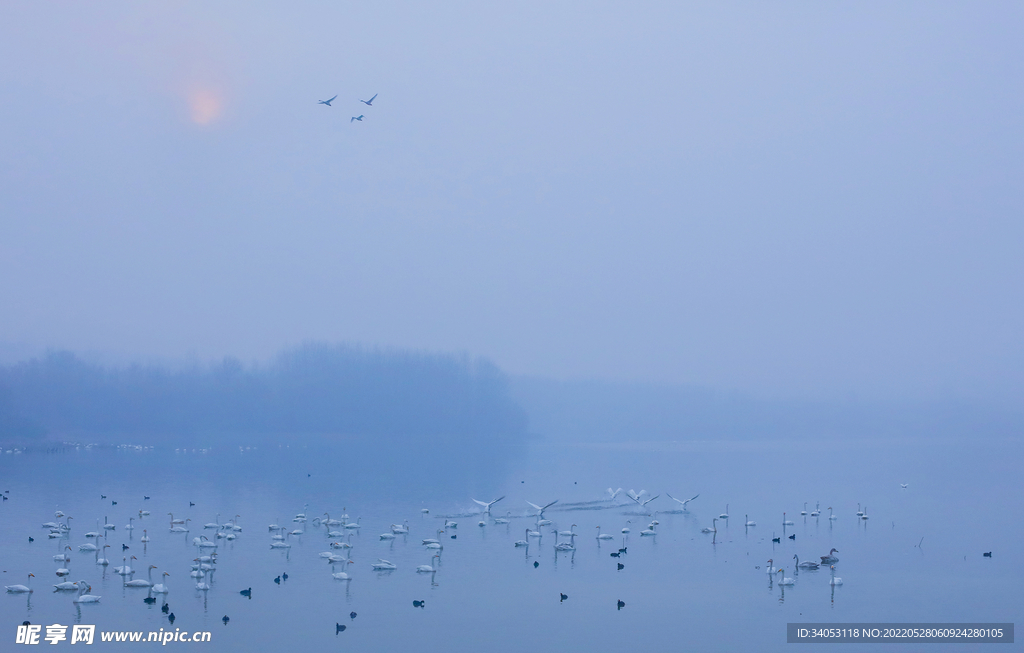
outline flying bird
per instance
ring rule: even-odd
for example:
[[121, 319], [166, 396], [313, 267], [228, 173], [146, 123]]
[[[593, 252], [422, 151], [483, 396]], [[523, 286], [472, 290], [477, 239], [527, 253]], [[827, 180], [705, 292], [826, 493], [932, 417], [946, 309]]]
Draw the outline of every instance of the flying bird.
[[372, 103], [376, 98], [378, 94], [376, 94], [368, 100], [360, 100], [360, 101], [368, 106], [372, 106]]
[[644, 507], [649, 503], [656, 499], [661, 495], [656, 495], [651, 498], [646, 500], [642, 500], [642, 493], [636, 496], [630, 495], [630, 498], [635, 502], [642, 507]]
[[693, 497], [684, 501], [685, 500], [680, 500], [667, 493], [666, 493], [669, 498], [682, 505], [683, 510], [687, 510], [687, 505], [690, 501], [694, 500], [699, 497], [699, 493]]
[[614, 500], [618, 494], [622, 492], [622, 488], [619, 488], [615, 490], [610, 489], [612, 488], [607, 488], [607, 491], [610, 496], [610, 500]]
[[331, 103], [337, 98], [336, 94], [335, 96], [327, 100], [322, 100], [317, 103], [322, 104], [327, 106], [331, 106]]
[[484, 512], [489, 513], [491, 506], [505, 498], [505, 496], [503, 496], [490, 502], [486, 502], [474, 499], [471, 499], [476, 503], [484, 507]]
[[362, 121], [364, 117], [365, 116], [361, 115], [357, 117], [353, 117], [350, 119], [350, 123], [354, 121]]
[[525, 502], [538, 511], [537, 516], [542, 516], [545, 510], [553, 505], [558, 502], [557, 498], [556, 500], [544, 506], [543, 507], [528, 501]]

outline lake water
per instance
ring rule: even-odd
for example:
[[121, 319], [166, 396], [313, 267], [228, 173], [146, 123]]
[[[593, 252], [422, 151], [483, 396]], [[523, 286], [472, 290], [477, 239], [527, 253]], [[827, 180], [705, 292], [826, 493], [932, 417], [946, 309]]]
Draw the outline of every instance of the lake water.
[[[98, 630], [212, 630], [211, 651], [291, 650], [466, 651], [784, 650], [787, 622], [1020, 622], [1022, 496], [1019, 471], [1024, 449], [1019, 441], [889, 440], [814, 445], [806, 442], [671, 442], [616, 444], [534, 442], [524, 451], [490, 457], [425, 442], [418, 452], [313, 442], [195, 450], [61, 447], [0, 455], [0, 482], [10, 498], [0, 506], [3, 585], [22, 583], [32, 571], [34, 594], [0, 596], [0, 650], [13, 650], [16, 624], [95, 624]], [[347, 514], [362, 526], [352, 537], [350, 581], [336, 581], [319, 553], [331, 550], [325, 528], [291, 521], [308, 503], [308, 517]], [[218, 514], [222, 523], [237, 514], [242, 531], [234, 541], [217, 540], [218, 561], [209, 592], [197, 591], [188, 571], [198, 551], [191, 543]], [[169, 572], [167, 602], [177, 621], [172, 625], [144, 589], [125, 588], [112, 569], [133, 554], [135, 568]], [[53, 593], [57, 552], [71, 545], [70, 580], [86, 579], [100, 603], [75, 606], [72, 593]], [[115, 524], [105, 570], [77, 548], [104, 518]], [[829, 586], [829, 569], [794, 572], [793, 555], [813, 561], [838, 548], [840, 587]], [[415, 574], [434, 554], [420, 545], [448, 519], [459, 522], [440, 536], [444, 546], [436, 574]], [[537, 524], [527, 503], [557, 501], [544, 515], [553, 522], [525, 549], [512, 545]], [[623, 495], [607, 501], [607, 486], [660, 494], [645, 513]], [[53, 520], [56, 507], [73, 517], [69, 538], [51, 540], [40, 524]], [[477, 526], [481, 516], [471, 497], [488, 501], [504, 494], [491, 517], [511, 516], [510, 524]], [[271, 549], [270, 523], [304, 530], [286, 551]], [[576, 552], [556, 552], [554, 528], [568, 530], [575, 523]], [[765, 572], [770, 557], [796, 584], [783, 588]], [[169, 533], [169, 513], [191, 520], [188, 534]], [[378, 535], [407, 520], [411, 534], [384, 542]], [[397, 564], [397, 571], [377, 572], [370, 567], [380, 557]], [[719, 521], [716, 534], [700, 533], [727, 507], [731, 518]], [[684, 513], [665, 493], [684, 499], [699, 494]], [[886, 645], [847, 645], [843, 650], [885, 651]], [[653, 518], [658, 521], [655, 537], [639, 536]], [[806, 501], [808, 513], [820, 504], [821, 517], [800, 516]], [[96, 644], [96, 650], [123, 649], [131, 644]], [[626, 554], [614, 559], [626, 528]], [[869, 521], [857, 518], [858, 503], [867, 508]], [[953, 645], [957, 651], [981, 649], [986, 645]], [[614, 540], [597, 540], [598, 526]], [[745, 514], [758, 525], [744, 529]], [[783, 511], [795, 525], [783, 528]], [[136, 530], [123, 528], [134, 515]], [[839, 519], [827, 520], [829, 505]], [[251, 586], [251, 599], [238, 594]]]

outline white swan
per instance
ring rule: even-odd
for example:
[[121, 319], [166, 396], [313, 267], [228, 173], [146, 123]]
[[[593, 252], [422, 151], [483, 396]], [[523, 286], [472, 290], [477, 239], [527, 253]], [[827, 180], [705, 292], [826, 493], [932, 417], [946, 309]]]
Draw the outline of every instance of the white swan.
[[189, 531], [187, 523], [192, 520], [189, 518], [179, 522], [171, 522], [175, 523], [185, 524], [183, 525], [175, 525], [170, 528], [170, 532], [177, 533], [181, 533]]
[[380, 571], [391, 570], [397, 569], [397, 565], [383, 559], [378, 559], [378, 562], [372, 564], [372, 569]]
[[859, 502], [858, 504], [858, 509], [856, 513], [857, 516], [859, 517], [863, 516], [864, 512], [861, 508], [861, 504]]
[[641, 508], [645, 508], [647, 504], [648, 504], [658, 498], [661, 495], [656, 495], [646, 500], [641, 500], [642, 492], [641, 495], [636, 495], [628, 494], [633, 501], [638, 504]]
[[[422, 539], [422, 544], [426, 545], [429, 544], [435, 544], [439, 543], [439, 539], [433, 538]], [[438, 529], [435, 534], [439, 537], [444, 532], [443, 529]]]
[[545, 510], [558, 503], [558, 499], [550, 503], [543, 506], [538, 505], [528, 501], [525, 502], [532, 507], [537, 510], [536, 517], [542, 517]]
[[137, 579], [131, 580], [124, 583], [124, 586], [129, 587], [152, 587], [153, 583], [152, 582], [151, 573], [152, 569], [157, 568], [155, 565], [149, 565], [147, 572], [147, 580]]
[[28, 585], [24, 585], [18, 584], [4, 587], [8, 593], [32, 593], [33, 589], [30, 587], [31, 579], [35, 574], [29, 573], [27, 577], [29, 580], [27, 581]]
[[133, 526], [134, 517], [129, 518], [129, 524], [128, 524], [123, 527], [126, 530], [130, 530], [128, 531], [134, 530], [134, 524]]
[[835, 574], [835, 566], [831, 564], [830, 568], [831, 572], [830, 585], [835, 586], [844, 584], [842, 578], [836, 577]]
[[219, 518], [220, 514], [218, 513], [215, 518], [215, 522], [211, 523], [204, 524], [204, 529], [219, 529], [221, 526], [219, 522]]
[[[169, 588], [164, 579], [164, 582], [153, 586], [152, 591], [159, 594], [165, 594], [169, 593]], [[162, 575], [164, 577], [170, 576], [169, 572], [164, 571]]]
[[767, 574], [774, 577], [775, 573], [776, 573], [773, 566], [773, 559], [769, 559], [767, 562]]
[[335, 519], [331, 519], [329, 513], [325, 512], [324, 515], [328, 518], [320, 522], [328, 526], [341, 525], [342, 521]]
[[814, 510], [810, 513], [810, 516], [814, 517], [818, 517], [820, 515], [820, 511], [819, 506], [821, 505], [817, 502], [816, 501], [816, 506]]
[[596, 527], [598, 533], [595, 539], [602, 540], [609, 540], [613, 539], [613, 536], [609, 534], [605, 534], [600, 532], [601, 525]]
[[610, 487], [606, 489], [609, 496], [609, 500], [614, 500], [617, 496], [618, 494], [622, 492], [622, 488], [619, 488], [613, 491]]
[[[118, 574], [124, 576], [133, 574], [134, 572], [129, 563], [127, 563], [127, 558], [123, 558], [124, 565], [120, 567], [115, 567], [114, 571]], [[133, 560], [138, 560], [134, 555], [130, 558]]]
[[334, 572], [334, 565], [338, 562], [342, 562], [346, 564], [355, 564], [351, 559], [345, 558], [345, 559], [336, 561], [334, 560], [331, 561], [332, 573], [332, 577], [337, 580], [351, 580], [351, 579], [348, 573], [344, 571], [340, 572]]
[[440, 559], [440, 556], [436, 554], [431, 558], [431, 565], [421, 565], [416, 568], [416, 573], [434, 573], [438, 569], [432, 566], [434, 558]]
[[107, 522], [107, 518], [105, 515], [104, 520], [103, 530], [115, 530], [115, 525]]
[[713, 521], [713, 526], [709, 528], [710, 527], [705, 527], [701, 529], [701, 533], [712, 533], [717, 532], [717, 517]]
[[95, 603], [100, 602], [101, 596], [86, 594], [84, 593], [91, 590], [91, 589], [84, 580], [79, 580], [79, 595], [72, 601], [75, 603]]
[[279, 549], [291, 548], [291, 544], [285, 542], [275, 541], [270, 544], [270, 548]]
[[719, 519], [723, 519], [727, 520], [729, 517], [728, 512], [729, 504], [727, 504], [727, 506], [726, 511], [719, 515]]
[[173, 513], [167, 513], [171, 518], [171, 522], [170, 520], [171, 525], [185, 524], [185, 520], [177, 519], [174, 518]]
[[791, 520], [787, 520], [786, 517], [786, 512], [784, 512], [784, 519], [782, 523], [782, 525], [786, 526], [790, 525], [794, 525], [794, 524]]
[[745, 514], [745, 527], [751, 527], [756, 526], [756, 522], [748, 520], [748, 515]]
[[492, 505], [500, 501], [505, 498], [504, 494], [503, 496], [490, 502], [486, 502], [478, 500], [474, 498], [472, 500], [479, 505], [484, 507], [483, 513], [489, 513]]
[[409, 533], [408, 519], [402, 525], [392, 524], [391, 527], [391, 531], [395, 534], [399, 534], [404, 535]]
[[562, 542], [555, 545], [556, 551], [575, 551], [575, 547], [571, 544], [566, 542]]
[[560, 536], [573, 538], [577, 535], [574, 531], [574, 529], [577, 525], [572, 523], [570, 530], [566, 531], [559, 531], [557, 534]]
[[837, 516], [833, 514], [833, 508], [831, 507], [827, 507], [830, 512], [829, 518], [827, 518], [831, 521], [833, 520], [837, 520], [838, 518]]
[[648, 536], [654, 536], [657, 534], [655, 530], [655, 524], [650, 524], [647, 529], [641, 530], [640, 535], [641, 537]]
[[357, 518], [356, 522], [352, 522], [344, 524], [344, 529], [353, 530], [360, 529], [361, 527], [360, 523], [361, 517]]
[[803, 510], [799, 513], [803, 516], [805, 516], [808, 514], [807, 511], [807, 503], [806, 501], [803, 505]]
[[497, 524], [509, 524], [510, 522], [511, 511], [508, 511], [506, 517], [494, 518], [494, 522], [497, 526]]
[[65, 581], [52, 586], [56, 589], [53, 591], [61, 591], [78, 590], [79, 586], [78, 582]]
[[778, 581], [778, 585], [783, 585], [790, 586], [795, 585], [795, 580], [792, 578], [785, 577], [784, 573], [784, 569], [779, 568], [776, 574], [781, 574], [783, 575], [782, 579]]
[[[55, 561], [66, 562], [70, 562], [71, 557], [63, 552], [54, 556], [53, 559]], [[64, 546], [65, 550], [72, 550], [70, 546]]]
[[796, 567], [806, 569], [819, 569], [820, 563], [809, 561], [800, 562], [797, 553], [793, 557], [796, 562]]
[[107, 566], [110, 564], [109, 559], [104, 557], [100, 558], [101, 550], [105, 554], [105, 548], [109, 548], [111, 545], [105, 544], [102, 548], [96, 550], [95, 560], [95, 564], [101, 566]]
[[144, 528], [144, 533], [142, 537], [140, 539], [141, 542], [146, 543], [150, 541], [147, 530], [145, 529]]
[[94, 544], [90, 543], [86, 543], [78, 546], [79, 551], [95, 551], [99, 548]]
[[393, 540], [397, 537], [394, 533], [390, 532], [388, 533], [384, 533], [379, 536], [381, 541], [382, 540]]
[[870, 519], [867, 513], [867, 509], [865, 505], [864, 509], [864, 513], [861, 515], [861, 519], [864, 520]]

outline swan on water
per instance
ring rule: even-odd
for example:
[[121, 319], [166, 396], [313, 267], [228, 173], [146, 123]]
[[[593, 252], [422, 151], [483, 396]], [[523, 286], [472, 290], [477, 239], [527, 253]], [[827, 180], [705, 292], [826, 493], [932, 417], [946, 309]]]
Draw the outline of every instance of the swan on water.
[[380, 571], [391, 570], [397, 569], [397, 565], [383, 559], [378, 559], [378, 562], [372, 564], [372, 569]]
[[28, 585], [24, 585], [18, 584], [4, 587], [8, 593], [32, 593], [33, 591], [31, 587], [30, 588], [31, 578], [34, 577], [34, 573], [29, 573], [27, 577], [29, 580], [27, 581]]
[[748, 520], [748, 515], [745, 514], [745, 527], [751, 527], [756, 526], [756, 522]]
[[726, 511], [719, 515], [719, 519], [722, 519], [727, 520], [729, 517], [728, 512], [729, 504], [727, 504], [727, 506]]
[[[161, 584], [154, 585], [152, 589], [153, 593], [164, 594], [169, 593], [169, 588], [165, 580]], [[162, 572], [162, 577], [166, 577], [170, 575], [169, 572]]]
[[835, 563], [839, 561], [837, 557], [832, 554], [839, 552], [836, 548], [832, 548], [827, 556], [820, 556], [821, 564], [830, 564]]
[[786, 526], [790, 525], [794, 525], [794, 524], [791, 520], [787, 520], [786, 517], [786, 512], [784, 512], [784, 519], [782, 523], [782, 525]]
[[[432, 573], [437, 571], [437, 568], [430, 565], [421, 565], [416, 568], [416, 573]], [[441, 557], [436, 554], [431, 558], [432, 565], [434, 558], [438, 559]]]
[[96, 595], [85, 594], [85, 592], [90, 591], [91, 589], [84, 580], [79, 580], [79, 595], [72, 601], [75, 603], [96, 603], [100, 601], [101, 597]]
[[710, 533], [717, 532], [717, 517], [713, 521], [713, 526], [709, 528], [710, 527], [705, 527], [701, 529], [701, 533]]
[[837, 516], [833, 514], [833, 509], [832, 507], [828, 507], [829, 512], [830, 510], [829, 520], [837, 520], [838, 518]]
[[843, 584], [842, 578], [835, 576], [835, 566], [831, 564], [830, 568], [831, 572], [830, 585], [834, 586]]
[[609, 534], [604, 534], [600, 532], [600, 526], [595, 527], [597, 528], [598, 533], [596, 537], [599, 540], [609, 540], [613, 539], [613, 536]]
[[779, 568], [775, 574], [782, 574], [782, 579], [776, 582], [780, 585], [785, 585], [790, 586], [795, 585], [795, 581], [793, 578], [789, 578], [785, 577], [784, 573], [784, 569]]
[[331, 560], [332, 573], [332, 577], [337, 580], [351, 580], [351, 579], [348, 573], [344, 571], [340, 572], [334, 572], [334, 565], [338, 562], [343, 562], [346, 564], [354, 564], [353, 560], [347, 558], [342, 560], [337, 561]]
[[153, 586], [151, 575], [153, 569], [158, 568], [154, 565], [149, 565], [147, 572], [147, 580], [137, 579], [128, 581], [124, 583], [124, 586], [129, 587], [151, 587]]
[[809, 561], [800, 562], [797, 553], [793, 557], [796, 562], [796, 567], [806, 569], [819, 569], [820, 563]]

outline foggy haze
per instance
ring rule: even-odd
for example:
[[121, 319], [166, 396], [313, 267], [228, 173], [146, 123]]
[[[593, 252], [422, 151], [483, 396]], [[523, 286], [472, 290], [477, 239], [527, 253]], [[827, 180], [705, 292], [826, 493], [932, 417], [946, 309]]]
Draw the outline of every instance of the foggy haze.
[[[267, 360], [282, 348], [313, 339], [485, 356], [511, 375], [695, 385], [765, 396], [1010, 402], [1024, 389], [1021, 292], [1022, 58], [1023, 9], [1019, 4], [903, 3], [624, 6], [608, 3], [485, 5], [200, 3], [75, 5], [9, 1], [0, 8], [0, 152], [0, 344], [8, 361], [56, 347], [118, 360]], [[338, 93], [332, 108], [315, 103]], [[358, 103], [379, 92], [372, 108]]]

